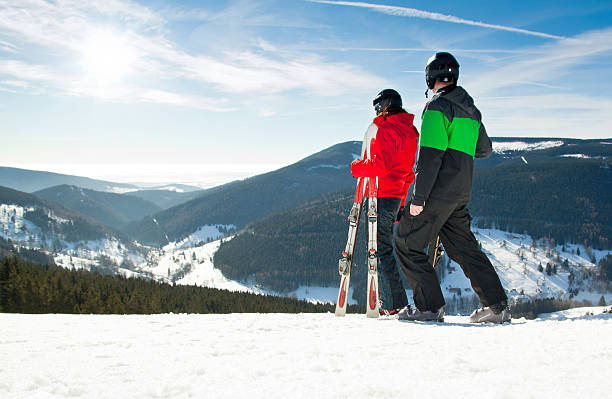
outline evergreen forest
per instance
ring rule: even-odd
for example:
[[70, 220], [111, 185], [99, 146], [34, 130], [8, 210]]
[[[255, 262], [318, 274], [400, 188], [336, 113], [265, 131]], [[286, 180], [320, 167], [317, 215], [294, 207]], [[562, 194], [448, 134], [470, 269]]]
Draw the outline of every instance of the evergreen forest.
[[[0, 258], [0, 312], [23, 313], [120, 314], [189, 313], [311, 313], [334, 312], [334, 306], [330, 304], [315, 304], [290, 298], [241, 293], [203, 287], [171, 285], [138, 278], [126, 278], [119, 276], [105, 276], [81, 270], [69, 270], [59, 267], [38, 264], [21, 260], [15, 256]], [[352, 305], [349, 312], [362, 312], [361, 308]]]

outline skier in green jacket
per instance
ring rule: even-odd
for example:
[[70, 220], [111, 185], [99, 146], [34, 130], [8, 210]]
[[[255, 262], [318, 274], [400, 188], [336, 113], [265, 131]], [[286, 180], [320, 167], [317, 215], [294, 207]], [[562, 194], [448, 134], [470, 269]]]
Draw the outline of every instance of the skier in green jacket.
[[405, 210], [395, 237], [395, 247], [400, 265], [413, 291], [413, 297], [416, 309], [406, 307], [398, 317], [405, 320], [443, 321], [445, 301], [436, 275], [425, 249], [439, 237], [449, 257], [460, 265], [484, 307], [474, 312], [470, 317], [471, 322], [503, 322], [511, 320], [507, 304], [507, 297], [496, 272], [488, 258], [479, 248], [478, 243], [470, 229], [471, 217], [467, 208], [471, 194], [474, 158], [486, 158], [492, 153], [492, 145], [481, 119], [481, 114], [470, 95], [461, 87], [456, 85], [459, 75], [459, 64], [451, 54], [441, 51], [430, 58], [426, 67], [426, 81], [429, 89], [436, 93], [426, 105], [422, 117], [420, 148], [413, 196], [409, 208]]

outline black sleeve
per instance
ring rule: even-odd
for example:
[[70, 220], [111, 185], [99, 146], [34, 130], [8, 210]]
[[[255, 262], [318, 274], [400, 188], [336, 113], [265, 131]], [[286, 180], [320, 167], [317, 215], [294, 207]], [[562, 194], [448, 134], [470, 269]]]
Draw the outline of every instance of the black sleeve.
[[436, 181], [445, 151], [434, 148], [426, 147], [420, 147], [419, 155], [414, 184], [414, 194], [411, 203], [415, 205], [424, 206], [427, 199]]
[[492, 143], [490, 139], [487, 134], [484, 124], [481, 122], [478, 139], [476, 146], [475, 158], [487, 158], [491, 155], [492, 151]]

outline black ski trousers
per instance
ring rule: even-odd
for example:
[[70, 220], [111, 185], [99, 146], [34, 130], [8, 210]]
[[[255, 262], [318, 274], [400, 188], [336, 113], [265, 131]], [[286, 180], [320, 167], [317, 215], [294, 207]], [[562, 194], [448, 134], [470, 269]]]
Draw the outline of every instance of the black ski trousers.
[[471, 217], [465, 204], [451, 203], [429, 200], [426, 204], [422, 213], [415, 217], [410, 215], [408, 204], [401, 219], [395, 238], [395, 248], [400, 266], [412, 288], [415, 306], [421, 311], [436, 311], [446, 304], [434, 269], [425, 250], [439, 236], [448, 256], [454, 261], [459, 264], [470, 281], [473, 289], [485, 307], [508, 299], [497, 274], [488, 258], [480, 249], [477, 241], [471, 231], [470, 226]]
[[381, 307], [382, 310], [390, 310], [401, 309], [408, 304], [407, 295], [402, 283], [395, 257], [393, 251], [393, 236], [395, 222], [401, 205], [402, 199], [393, 197], [378, 197], [377, 243], [378, 261], [378, 284], [379, 296], [382, 302]]

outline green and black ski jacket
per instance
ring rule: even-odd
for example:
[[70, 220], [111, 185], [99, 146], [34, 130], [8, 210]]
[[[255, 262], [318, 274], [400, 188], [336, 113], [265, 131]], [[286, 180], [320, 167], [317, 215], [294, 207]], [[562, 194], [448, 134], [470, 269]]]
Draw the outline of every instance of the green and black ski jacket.
[[460, 86], [450, 85], [437, 92], [426, 105], [423, 112], [420, 141], [420, 148], [412, 204], [424, 206], [429, 199], [455, 203], [468, 203], [471, 195], [474, 162], [474, 158], [486, 158], [492, 153], [492, 143], [481, 120], [481, 114], [474, 104], [472, 97]]

